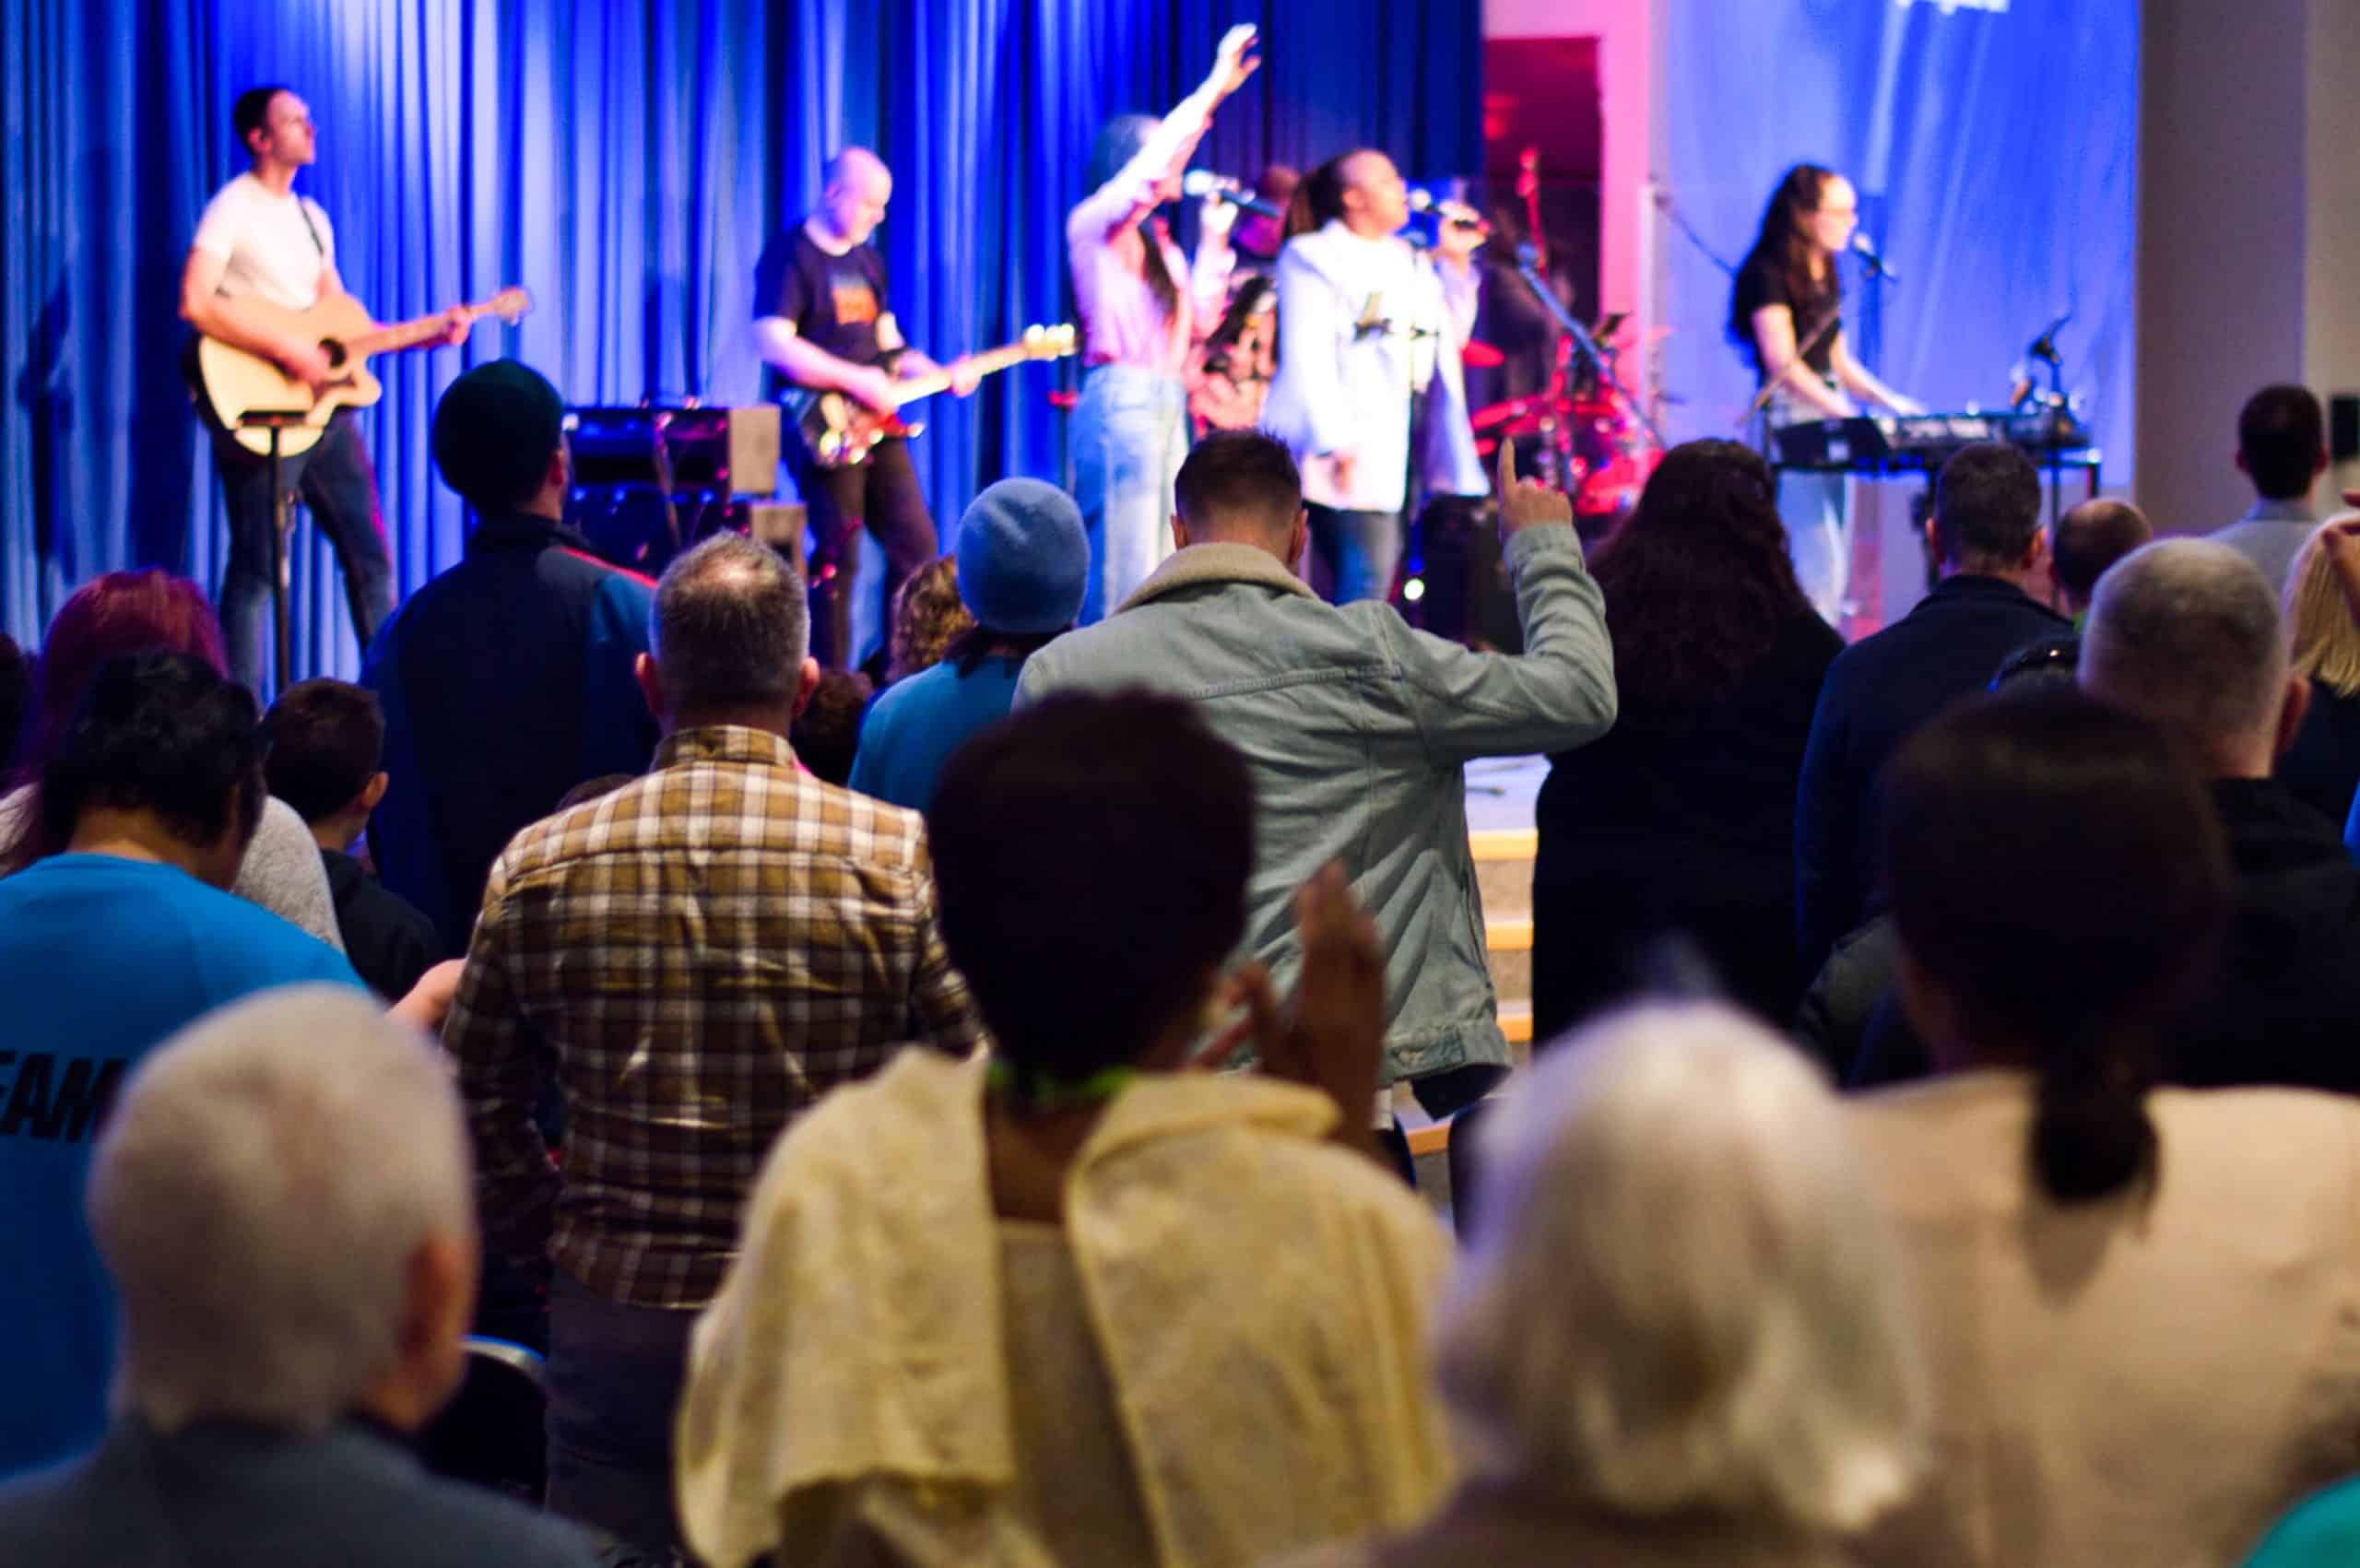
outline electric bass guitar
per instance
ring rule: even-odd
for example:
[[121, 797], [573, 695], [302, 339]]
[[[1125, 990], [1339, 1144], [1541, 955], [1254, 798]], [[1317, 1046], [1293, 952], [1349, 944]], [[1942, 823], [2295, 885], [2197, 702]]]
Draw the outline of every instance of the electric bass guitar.
[[[842, 392], [791, 387], [781, 399], [788, 419], [796, 423], [810, 456], [820, 468], [834, 469], [863, 464], [879, 442], [890, 437], [912, 437], [924, 428], [901, 419], [898, 408], [949, 389], [952, 380], [949, 370], [896, 382], [893, 390], [894, 413], [879, 413]], [[1049, 326], [1033, 324], [1012, 343], [965, 359], [964, 367], [980, 376], [994, 373], [1023, 361], [1053, 360], [1072, 355], [1077, 349], [1077, 330], [1070, 324]]]
[[[191, 371], [194, 391], [214, 420], [245, 448], [262, 456], [271, 450], [268, 430], [240, 428], [246, 415], [266, 412], [302, 413], [303, 423], [281, 427], [280, 453], [290, 457], [315, 445], [337, 408], [368, 407], [381, 400], [384, 386], [363, 363], [372, 355], [428, 346], [443, 339], [447, 324], [442, 313], [377, 328], [358, 301], [341, 292], [301, 312], [250, 299], [242, 306], [284, 334], [317, 343], [338, 376], [316, 391], [271, 360], [209, 336], [197, 337]], [[525, 290], [512, 286], [482, 302], [464, 306], [471, 321], [494, 314], [511, 325], [532, 307]]]

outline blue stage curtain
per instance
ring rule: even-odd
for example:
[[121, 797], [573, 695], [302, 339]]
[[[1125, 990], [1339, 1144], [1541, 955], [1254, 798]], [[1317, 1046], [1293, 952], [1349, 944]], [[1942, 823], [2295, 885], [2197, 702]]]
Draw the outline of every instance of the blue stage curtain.
[[[895, 169], [898, 187], [883, 235], [898, 313], [913, 341], [943, 358], [1069, 313], [1061, 229], [1099, 123], [1111, 112], [1164, 109], [1201, 78], [1221, 29], [1241, 18], [1263, 24], [1268, 65], [1223, 112], [1199, 162], [1250, 175], [1266, 155], [1304, 163], [1358, 143], [1387, 149], [1415, 176], [1471, 171], [1480, 154], [1479, 7], [1455, 0], [1302, 0], [1204, 6], [1133, 0], [0, 0], [0, 180], [7, 213], [0, 232], [0, 628], [30, 643], [70, 589], [102, 571], [153, 563], [216, 583], [225, 543], [215, 475], [178, 377], [177, 280], [196, 216], [215, 188], [243, 165], [226, 122], [238, 89], [277, 80], [304, 95], [319, 125], [320, 163], [298, 183], [330, 213], [346, 284], [384, 321], [523, 284], [537, 306], [517, 329], [483, 323], [465, 349], [423, 351], [380, 363], [387, 395], [363, 420], [404, 594], [460, 557], [464, 519], [431, 468], [428, 432], [434, 397], [465, 365], [511, 353], [546, 371], [573, 403], [753, 398], [761, 377], [747, 337], [753, 263], [766, 237], [816, 200], [820, 161], [845, 141], [873, 145]], [[919, 467], [945, 535], [979, 483], [1004, 473], [1061, 474], [1063, 421], [1044, 395], [1067, 371], [1023, 367], [969, 400], [931, 405]], [[351, 673], [358, 660], [329, 552], [303, 527], [293, 555], [298, 666], [313, 673]]]
[[[2084, 395], [2110, 486], [2130, 480], [2139, 8], [2136, 0], [1998, 6], [1883, 0], [1665, 0], [1665, 191], [1672, 207], [1726, 263], [1741, 261], [1781, 173], [1797, 161], [1823, 162], [1846, 173], [1859, 190], [1863, 224], [1904, 281], [1893, 288], [1867, 282], [1847, 263], [1847, 328], [1858, 358], [1886, 383], [1938, 409], [2005, 404], [2012, 368], [2040, 329], [2069, 307], [2075, 317], [2060, 337], [2070, 389]], [[1667, 419], [1675, 437], [1729, 436], [1754, 387], [1751, 369], [1723, 335], [1730, 282], [1715, 260], [1669, 224], [1659, 230], [1666, 281], [1665, 388], [1682, 398]]]

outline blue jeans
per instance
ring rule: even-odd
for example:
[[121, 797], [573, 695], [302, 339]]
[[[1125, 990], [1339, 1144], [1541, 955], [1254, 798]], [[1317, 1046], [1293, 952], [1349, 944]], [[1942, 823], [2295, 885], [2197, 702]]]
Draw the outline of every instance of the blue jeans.
[[[392, 571], [379, 517], [375, 479], [351, 413], [335, 415], [320, 441], [307, 454], [281, 459], [281, 483], [289, 493], [300, 497], [339, 559], [353, 630], [363, 651], [393, 606]], [[232, 678], [258, 693], [270, 654], [270, 473], [268, 464], [218, 433], [213, 443], [227, 502], [230, 537], [219, 597], [220, 619]], [[277, 671], [276, 679], [281, 688], [294, 680], [294, 671]]]
[[1113, 611], [1171, 552], [1174, 482], [1187, 446], [1185, 386], [1145, 368], [1104, 363], [1087, 371], [1070, 430], [1076, 500], [1083, 516], [1093, 558], [1079, 623], [1091, 625]]
[[1778, 476], [1776, 505], [1788, 530], [1791, 557], [1800, 586], [1814, 609], [1832, 625], [1840, 626], [1846, 613], [1851, 570], [1851, 539], [1847, 503], [1847, 477], [1843, 474], [1782, 471]]
[[[1833, 626], [1840, 628], [1847, 614], [1847, 596], [1850, 584], [1852, 542], [1847, 502], [1847, 477], [1844, 474], [1782, 470], [1777, 473], [1776, 503], [1788, 536], [1790, 556], [1801, 591], [1816, 611]], [[1782, 391], [1774, 395], [1764, 414], [1771, 427], [1822, 419], [1820, 410]]]
[[645, 1551], [659, 1553], [680, 1543], [673, 1503], [672, 1421], [683, 1387], [689, 1338], [697, 1313], [633, 1305], [610, 1300], [558, 1269], [551, 1270], [548, 1379], [548, 1508], [554, 1514], [595, 1527]]
[[1364, 599], [1389, 600], [1403, 550], [1402, 523], [1398, 513], [1333, 509], [1315, 504], [1307, 508], [1313, 552], [1332, 579], [1331, 600], [1339, 605]]

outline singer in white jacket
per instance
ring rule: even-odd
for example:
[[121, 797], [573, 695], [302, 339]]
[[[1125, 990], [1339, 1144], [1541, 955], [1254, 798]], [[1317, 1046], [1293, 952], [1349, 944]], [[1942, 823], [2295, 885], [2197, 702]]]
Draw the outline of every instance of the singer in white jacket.
[[1396, 234], [1410, 217], [1407, 188], [1389, 159], [1365, 148], [1333, 160], [1307, 177], [1309, 207], [1319, 229], [1289, 241], [1277, 264], [1280, 356], [1264, 415], [1265, 427], [1292, 449], [1301, 470], [1314, 547], [1332, 574], [1336, 602], [1388, 597], [1402, 549], [1401, 518], [1411, 466], [1412, 412], [1422, 409], [1422, 449], [1415, 455], [1418, 478], [1431, 491], [1480, 496], [1489, 489], [1470, 427], [1460, 359], [1467, 313], [1450, 301], [1431, 260]]

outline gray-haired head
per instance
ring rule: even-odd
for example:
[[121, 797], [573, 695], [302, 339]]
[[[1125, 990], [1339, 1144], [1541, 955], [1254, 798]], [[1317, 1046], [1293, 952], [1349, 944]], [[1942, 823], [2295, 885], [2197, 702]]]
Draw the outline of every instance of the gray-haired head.
[[[116, 1284], [124, 1328], [115, 1397], [166, 1431], [202, 1418], [230, 1418], [297, 1432], [317, 1432], [342, 1417], [404, 1362], [431, 1362], [437, 1404], [457, 1384], [477, 1245], [466, 1134], [448, 1061], [437, 1047], [357, 991], [316, 984], [275, 990], [208, 1015], [160, 1047], [130, 1076], [96, 1151], [86, 1207], [98, 1246]], [[428, 1246], [466, 1272], [445, 1343], [425, 1353], [413, 1344], [414, 1271]]]
[[2099, 579], [2085, 625], [2080, 661], [2080, 684], [2092, 695], [2139, 714], [2165, 730], [2218, 777], [2268, 773], [2289, 695], [2288, 654], [2275, 593], [2258, 567], [2225, 544], [2177, 537], [2147, 545], [2118, 560]]
[[709, 538], [674, 560], [659, 581], [651, 618], [652, 648], [664, 704], [674, 725], [691, 721], [698, 715], [788, 708], [800, 691], [803, 664], [808, 651], [808, 609], [803, 580], [777, 552], [737, 534], [724, 533]]
[[1585, 1508], [1641, 1516], [1697, 1510], [1756, 1520], [1788, 1534], [1855, 1532], [1907, 1493], [1918, 1467], [1925, 1398], [1889, 1240], [1836, 1098], [1793, 1047], [1724, 1006], [1683, 1003], [1625, 1011], [1579, 1032], [1542, 1057], [1483, 1137], [1499, 1191], [1446, 1298], [1437, 1331], [1437, 1376], [1479, 1472]]

